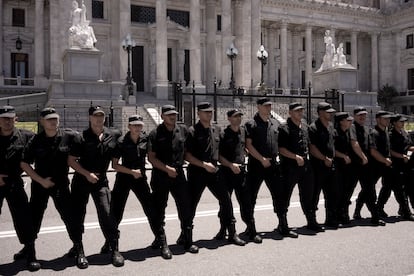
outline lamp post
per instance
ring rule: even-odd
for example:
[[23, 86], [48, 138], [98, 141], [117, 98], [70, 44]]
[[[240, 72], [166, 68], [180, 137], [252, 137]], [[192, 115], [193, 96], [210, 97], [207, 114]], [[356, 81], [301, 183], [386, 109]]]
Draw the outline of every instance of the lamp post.
[[266, 65], [268, 57], [268, 53], [265, 49], [263, 45], [261, 45], [258, 50], [257, 53], [257, 57], [261, 63], [261, 78], [260, 87], [262, 87], [264, 83], [264, 78], [263, 73], [264, 69], [264, 65]]
[[134, 46], [135, 48], [136, 44], [135, 40], [131, 39], [131, 35], [129, 33], [124, 40], [122, 42], [122, 49], [126, 51], [128, 56], [127, 71], [127, 75], [126, 82], [128, 90], [128, 95], [133, 95], [133, 88], [132, 81], [130, 64], [131, 52]]
[[238, 54], [238, 50], [234, 45], [234, 43], [231, 43], [231, 44], [227, 50], [226, 51], [226, 55], [230, 58], [231, 62], [231, 72], [230, 89], [232, 90], [233, 94], [235, 93], [235, 89], [234, 72], [234, 67], [233, 62], [235, 58], [236, 58]]

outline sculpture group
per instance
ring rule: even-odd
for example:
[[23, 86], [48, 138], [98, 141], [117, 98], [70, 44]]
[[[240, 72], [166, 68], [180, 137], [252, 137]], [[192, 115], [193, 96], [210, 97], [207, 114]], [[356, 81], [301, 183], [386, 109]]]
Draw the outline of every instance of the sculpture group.
[[95, 44], [97, 41], [92, 27], [89, 25], [90, 21], [86, 19], [86, 7], [83, 0], [82, 1], [81, 8], [79, 8], [79, 3], [75, 0], [72, 3], [72, 9], [70, 14], [71, 24], [72, 24], [69, 30], [69, 49], [95, 49]]

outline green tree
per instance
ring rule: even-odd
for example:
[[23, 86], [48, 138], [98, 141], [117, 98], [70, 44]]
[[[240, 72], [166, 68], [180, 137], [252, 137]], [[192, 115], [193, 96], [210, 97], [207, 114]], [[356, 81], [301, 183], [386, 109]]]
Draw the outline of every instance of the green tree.
[[388, 83], [382, 87], [378, 92], [377, 98], [378, 102], [379, 105], [385, 110], [390, 110], [391, 104], [392, 106], [392, 101], [393, 97], [398, 96], [398, 93], [394, 86], [390, 86]]

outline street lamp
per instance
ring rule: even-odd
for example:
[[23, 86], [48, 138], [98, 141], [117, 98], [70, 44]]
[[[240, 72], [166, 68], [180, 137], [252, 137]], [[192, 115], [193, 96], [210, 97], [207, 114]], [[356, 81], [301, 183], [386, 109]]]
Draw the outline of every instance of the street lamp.
[[257, 52], [257, 57], [261, 62], [261, 78], [260, 87], [262, 87], [264, 83], [263, 73], [264, 69], [264, 65], [266, 65], [268, 57], [268, 53], [265, 49], [263, 45], [262, 44], [259, 48], [259, 50]]
[[127, 75], [126, 82], [128, 90], [128, 95], [133, 95], [133, 88], [132, 81], [130, 64], [131, 52], [134, 46], [135, 48], [136, 44], [135, 40], [131, 39], [131, 35], [129, 33], [124, 40], [122, 42], [122, 49], [126, 51], [128, 56], [127, 71]]
[[235, 47], [233, 41], [226, 51], [226, 55], [230, 58], [231, 62], [231, 75], [230, 88], [234, 94], [235, 90], [234, 92], [235, 87], [234, 74], [233, 60], [237, 57], [238, 53], [238, 49]]

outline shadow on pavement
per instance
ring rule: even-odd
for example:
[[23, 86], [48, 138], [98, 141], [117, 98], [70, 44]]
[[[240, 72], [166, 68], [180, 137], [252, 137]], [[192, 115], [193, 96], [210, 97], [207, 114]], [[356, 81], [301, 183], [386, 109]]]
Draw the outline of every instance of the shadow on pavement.
[[0, 275], [4, 275], [7, 276], [11, 275], [15, 275], [22, 271], [25, 271], [26, 269], [26, 261], [24, 260], [18, 260], [20, 261], [15, 261], [11, 263], [5, 264], [1, 264], [0, 267]]

